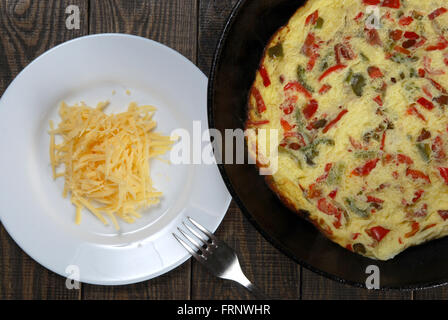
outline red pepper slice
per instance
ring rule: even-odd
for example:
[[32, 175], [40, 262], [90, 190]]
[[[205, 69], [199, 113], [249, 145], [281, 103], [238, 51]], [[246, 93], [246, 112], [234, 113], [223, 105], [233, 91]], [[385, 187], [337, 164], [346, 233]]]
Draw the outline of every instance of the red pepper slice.
[[445, 71], [441, 70], [432, 70], [431, 67], [432, 59], [427, 56], [424, 56], [423, 60], [424, 62], [424, 67], [426, 72], [431, 75], [440, 75], [445, 74]]
[[303, 113], [306, 119], [310, 119], [316, 112], [318, 108], [318, 103], [316, 100], [312, 99], [306, 106], [303, 110]]
[[417, 101], [420, 105], [424, 107], [425, 109], [430, 110], [434, 109], [434, 104], [423, 97], [420, 97]]
[[315, 37], [314, 33], [310, 32], [307, 36], [306, 38], [303, 46], [301, 52], [307, 56], [308, 57], [310, 57], [314, 54], [315, 50]]
[[361, 12], [356, 16], [355, 16], [354, 20], [358, 22], [364, 15], [364, 14], [365, 13]]
[[411, 165], [414, 163], [412, 159], [411, 157], [410, 159], [410, 157], [403, 154], [398, 154], [397, 157], [399, 163]]
[[387, 7], [395, 9], [399, 9], [400, 7], [400, 0], [384, 0], [382, 4], [382, 7]]
[[407, 30], [404, 34], [404, 37], [411, 40], [416, 40], [420, 38], [420, 37], [417, 33], [408, 31]]
[[289, 104], [283, 107], [283, 112], [286, 116], [287, 115], [291, 114], [294, 110], [294, 106], [295, 105]]
[[331, 169], [333, 164], [332, 163], [328, 163], [328, 165], [327, 163], [324, 170], [324, 174], [316, 179], [316, 182], [319, 183], [325, 181], [327, 179], [329, 172]]
[[440, 8], [439, 8], [434, 11], [430, 14], [428, 16], [430, 20], [433, 20], [439, 16], [447, 12], [448, 10], [446, 8], [442, 7]]
[[348, 113], [348, 110], [345, 109], [341, 111], [336, 118], [329, 122], [323, 130], [323, 133], [327, 133], [336, 123], [340, 121], [343, 116], [347, 113]]
[[353, 60], [355, 57], [355, 55], [349, 43], [340, 43], [336, 45], [335, 45], [334, 49], [335, 53], [336, 61], [338, 65], [341, 64], [341, 56], [346, 59], [349, 60]]
[[430, 78], [428, 78], [428, 79], [435, 88], [445, 94], [447, 94], [448, 93], [446, 89], [440, 84], [434, 80]]
[[371, 196], [367, 196], [367, 202], [370, 203], [384, 203], [384, 200]]
[[287, 132], [292, 130], [295, 126], [294, 126], [290, 124], [289, 123], [289, 122], [282, 118], [281, 120], [281, 124], [282, 126], [284, 131]]
[[311, 22], [311, 25], [314, 25], [318, 19], [319, 17], [318, 10], [315, 11], [306, 18], [305, 25], [309, 25]]
[[407, 30], [404, 34], [404, 37], [411, 40], [416, 40], [420, 38], [420, 37], [417, 33], [408, 31]]
[[419, 223], [414, 221], [411, 226], [411, 228], [412, 228], [410, 232], [405, 234], [405, 237], [408, 238], [413, 236], [419, 231], [420, 227], [419, 228]]
[[390, 232], [390, 230], [382, 227], [380, 226], [375, 226], [377, 227], [373, 227], [367, 230], [366, 231], [367, 234], [374, 239], [379, 242]]
[[426, 74], [425, 70], [420, 68], [418, 71], [419, 76], [423, 78], [423, 76], [424, 78]]
[[424, 227], [423, 231], [431, 228], [437, 225], [438, 224], [430, 224], [432, 225], [428, 225]]
[[438, 161], [443, 160], [446, 158], [446, 154], [443, 147], [443, 141], [441, 137], [442, 136], [437, 136], [434, 141], [432, 145], [432, 150], [434, 153], [434, 155], [435, 159], [440, 160]]
[[311, 71], [314, 67], [316, 62], [319, 56], [318, 49], [319, 51], [319, 46], [316, 42], [315, 34], [310, 32], [307, 36], [307, 37], [301, 51], [304, 54], [310, 59], [307, 65], [307, 71]]
[[430, 90], [429, 91], [429, 87], [428, 85], [424, 85], [422, 89], [426, 96], [428, 96], [431, 100], [433, 97]]
[[329, 202], [324, 198], [322, 198], [318, 200], [317, 206], [319, 210], [328, 215], [336, 215], [339, 213], [339, 209], [334, 205], [330, 202]]
[[424, 190], [420, 189], [421, 190], [417, 190], [414, 194], [414, 198], [412, 200], [413, 203], [415, 203], [421, 198], [424, 193]]
[[448, 210], [438, 210], [438, 213], [443, 220], [446, 221], [448, 218]]
[[259, 70], [261, 77], [262, 77], [264, 86], [266, 87], [270, 86], [271, 82], [267, 71], [264, 66], [265, 65], [262, 65]]
[[329, 68], [319, 77], [319, 81], [321, 81], [326, 77], [332, 73], [339, 70], [344, 69], [348, 66], [345, 65], [336, 65]]
[[342, 226], [341, 221], [341, 217], [342, 215], [340, 211], [339, 213], [335, 215], [336, 220], [337, 221], [333, 222], [333, 226], [338, 229]]
[[366, 5], [378, 5], [380, 2], [380, 0], [363, 0], [363, 3]]
[[333, 199], [335, 199], [336, 196], [338, 191], [336, 188], [335, 190], [331, 191], [328, 196]]
[[378, 158], [376, 159], [374, 159], [367, 162], [362, 166], [355, 169], [352, 172], [353, 175], [363, 177], [369, 175], [371, 172], [376, 166], [379, 160]]
[[411, 24], [414, 20], [411, 16], [405, 17], [407, 16], [400, 18], [399, 23], [399, 25], [403, 26], [407, 26]]
[[417, 49], [418, 48], [422, 46], [426, 43], [427, 39], [424, 37], [422, 37], [422, 38], [416, 45]]
[[416, 116], [425, 122], [426, 122], [426, 120], [424, 116], [419, 112], [415, 106], [415, 104], [413, 104], [409, 106], [407, 112], [410, 115], [414, 115], [412, 114], [418, 115]]
[[431, 183], [429, 176], [418, 170], [414, 170], [414, 169], [407, 168], [406, 172], [406, 176], [411, 176], [411, 178], [415, 180], [416, 179], [421, 179], [427, 182], [427, 183]]
[[297, 81], [291, 81], [293, 82], [289, 82], [284, 88], [284, 90], [285, 92], [292, 89], [293, 90], [297, 91], [303, 94], [306, 98], [311, 99], [312, 97], [311, 93]]
[[313, 199], [321, 196], [322, 193], [320, 189], [315, 187], [318, 185], [315, 183], [314, 183], [309, 186], [309, 189], [307, 193], [308, 198]]
[[384, 131], [383, 134], [380, 146], [380, 150], [384, 151], [386, 136], [386, 131]]
[[378, 96], [373, 99], [379, 106], [383, 106], [383, 102], [381, 98], [382, 97], [378, 95]]
[[265, 110], [266, 112], [266, 106], [263, 99], [261, 94], [259, 90], [254, 86], [252, 89], [252, 94], [254, 97], [255, 98], [257, 107], [258, 113], [263, 113]]
[[309, 71], [312, 71], [316, 63], [319, 56], [318, 54], [313, 54], [315, 55], [311, 56], [307, 64], [307, 69], [305, 70]]
[[394, 50], [400, 53], [402, 53], [406, 55], [410, 55], [411, 52], [408, 50], [404, 48], [397, 45], [397, 46], [394, 47]]
[[393, 30], [389, 32], [389, 37], [394, 40], [397, 41], [401, 39], [403, 34], [403, 31], [401, 30]]
[[394, 23], [395, 23], [395, 19], [392, 18], [391, 11], [390, 13], [389, 11], [385, 13], [382, 18], [386, 19]]
[[[413, 212], [409, 212], [408, 211], [407, 216], [421, 218], [421, 217], [425, 217], [428, 213], [428, 206], [426, 203], [418, 210]], [[410, 205], [406, 203], [405, 206]]]
[[349, 136], [349, 138], [350, 142], [355, 149], [362, 149], [362, 144], [355, 140], [353, 137]]
[[319, 95], [320, 93], [321, 95], [327, 93], [332, 87], [329, 85], [326, 84], [322, 86], [319, 91]]
[[383, 160], [386, 164], [391, 162], [393, 160], [393, 156], [390, 154], [386, 154], [383, 159]]
[[380, 69], [378, 67], [374, 66], [370, 66], [369, 68], [368, 66], [368, 72], [369, 76], [373, 79], [380, 78], [384, 76]]
[[248, 121], [247, 124], [249, 126], [258, 126], [266, 124], [268, 124], [271, 122], [268, 120], [261, 120], [259, 121]]
[[448, 168], [440, 167], [438, 169], [442, 178], [443, 178], [446, 184], [448, 185]]
[[432, 51], [443, 50], [447, 48], [448, 47], [448, 43], [443, 43], [441, 42], [435, 45], [429, 46], [426, 49], [426, 51]]
[[443, 50], [447, 48], [448, 46], [448, 41], [442, 36], [441, 36], [438, 43], [436, 45], [428, 46], [426, 49], [426, 51], [430, 51]]
[[402, 43], [402, 47], [405, 49], [408, 49], [416, 45], [416, 40], [412, 39], [405, 41]]
[[376, 45], [380, 45], [381, 47], [382, 43], [378, 32], [376, 29], [367, 29], [367, 40], [369, 44], [373, 46]]

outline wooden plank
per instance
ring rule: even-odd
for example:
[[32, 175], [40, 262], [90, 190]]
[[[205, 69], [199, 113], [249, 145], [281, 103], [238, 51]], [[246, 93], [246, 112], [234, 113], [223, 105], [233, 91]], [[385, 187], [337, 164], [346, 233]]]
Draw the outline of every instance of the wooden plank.
[[143, 0], [110, 0], [100, 1], [90, 0], [90, 33], [100, 33], [115, 32], [131, 34], [149, 38], [162, 43], [178, 51], [196, 64], [197, 46], [197, 0]]
[[190, 285], [191, 263], [189, 261], [174, 270], [166, 274], [151, 280], [131, 285], [117, 286], [100, 286], [84, 284], [82, 299], [95, 300], [129, 300], [127, 299], [136, 300], [179, 300], [190, 299]]
[[199, 0], [199, 19], [198, 42], [198, 67], [208, 76], [210, 69], [216, 46], [226, 21], [234, 6], [239, 0]]
[[[88, 25], [87, 0], [34, 1], [26, 0], [18, 1], [0, 0], [0, 94], [2, 94], [9, 84], [22, 69], [35, 58], [50, 48], [67, 40], [87, 34]], [[5, 299], [79, 299], [81, 295], [81, 290], [67, 290], [65, 286], [65, 279], [49, 271], [38, 264], [25, 254], [13, 241], [2, 226], [0, 226], [0, 300]], [[68, 16], [65, 12], [68, 5], [77, 5], [80, 10], [80, 29], [67, 30], [65, 21]]]
[[447, 300], [448, 298], [448, 286], [443, 286], [436, 288], [432, 289], [420, 290], [414, 292], [414, 299], [417, 300]]
[[[96, 1], [91, 0], [90, 5], [90, 33], [105, 33], [112, 32], [127, 33], [146, 37], [162, 43], [180, 52], [192, 61], [196, 63], [197, 47], [197, 0], [144, 0], [118, 0]], [[134, 285], [105, 287], [87, 285], [83, 285], [83, 299], [190, 299], [191, 261], [171, 272], [155, 279]]]
[[[239, 209], [233, 201], [231, 206], [222, 224], [215, 235], [220, 239], [225, 241], [236, 251], [243, 270], [248, 278], [258, 286], [273, 299], [299, 299], [299, 273], [300, 267], [282, 254], [266, 241], [255, 229], [242, 214]], [[192, 299], [254, 299], [249, 293], [232, 282], [218, 279], [213, 276], [204, 268], [194, 260], [192, 271]]]
[[396, 290], [390, 291], [369, 290], [357, 288], [336, 282], [314, 273], [302, 267], [302, 299], [309, 300], [323, 299], [334, 300], [373, 300], [412, 299], [412, 291], [403, 291], [401, 292]]

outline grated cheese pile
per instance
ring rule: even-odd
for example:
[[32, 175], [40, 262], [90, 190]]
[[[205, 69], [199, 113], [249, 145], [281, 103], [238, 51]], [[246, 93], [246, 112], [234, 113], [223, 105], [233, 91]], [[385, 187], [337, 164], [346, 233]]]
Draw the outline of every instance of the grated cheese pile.
[[[141, 217], [138, 211], [158, 203], [162, 194], [153, 187], [150, 172], [149, 160], [165, 153], [171, 148], [172, 142], [169, 137], [153, 132], [156, 126], [156, 122], [152, 118], [156, 110], [154, 106], [139, 106], [135, 103], [130, 104], [127, 111], [122, 113], [108, 115], [103, 112], [109, 102], [100, 102], [95, 109], [83, 103], [70, 106], [62, 102], [59, 111], [61, 121], [56, 129], [50, 120], [50, 157], [53, 173], [53, 178], [64, 177], [65, 181], [63, 196], [67, 197], [70, 192], [71, 201], [76, 207], [76, 223], [80, 225], [82, 208], [86, 208], [107, 226], [108, 222], [103, 214], [108, 216], [118, 231], [119, 227], [116, 216], [129, 223], [133, 223], [135, 219]], [[55, 144], [56, 135], [62, 137], [62, 143]], [[64, 172], [56, 172], [61, 164], [64, 168]]]

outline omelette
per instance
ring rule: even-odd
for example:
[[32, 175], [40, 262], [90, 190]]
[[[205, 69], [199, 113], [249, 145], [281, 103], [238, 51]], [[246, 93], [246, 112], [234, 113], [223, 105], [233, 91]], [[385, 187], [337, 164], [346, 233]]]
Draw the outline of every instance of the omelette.
[[[348, 250], [373, 259], [388, 260], [409, 247], [448, 235], [448, 41], [448, 0], [310, 0], [293, 15], [287, 24], [272, 37], [266, 48], [249, 95], [246, 128], [256, 133], [247, 137], [249, 154], [257, 158], [258, 168], [264, 168], [272, 150], [277, 154], [278, 168], [265, 178], [267, 183], [285, 205], [310, 221], [327, 237]], [[277, 142], [273, 146], [269, 134], [275, 134]]]

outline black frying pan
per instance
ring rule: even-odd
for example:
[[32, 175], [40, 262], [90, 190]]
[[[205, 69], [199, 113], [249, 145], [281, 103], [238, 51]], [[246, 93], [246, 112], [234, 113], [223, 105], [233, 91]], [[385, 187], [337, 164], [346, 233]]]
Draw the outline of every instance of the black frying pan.
[[[360, 287], [365, 287], [367, 265], [377, 265], [380, 270], [381, 289], [412, 289], [427, 288], [448, 283], [448, 238], [434, 241], [417, 247], [410, 248], [390, 261], [384, 262], [369, 259], [350, 252], [328, 240], [310, 224], [286, 208], [266, 185], [264, 179], [253, 165], [220, 165], [219, 169], [231, 194], [249, 220], [274, 246], [303, 266], [330, 279]], [[272, 36], [293, 14], [306, 1], [300, 0], [241, 0], [234, 9], [223, 32], [214, 57], [209, 85], [208, 98], [209, 126], [223, 132], [227, 128], [231, 129], [244, 128], [248, 93], [255, 76], [264, 48]]]

